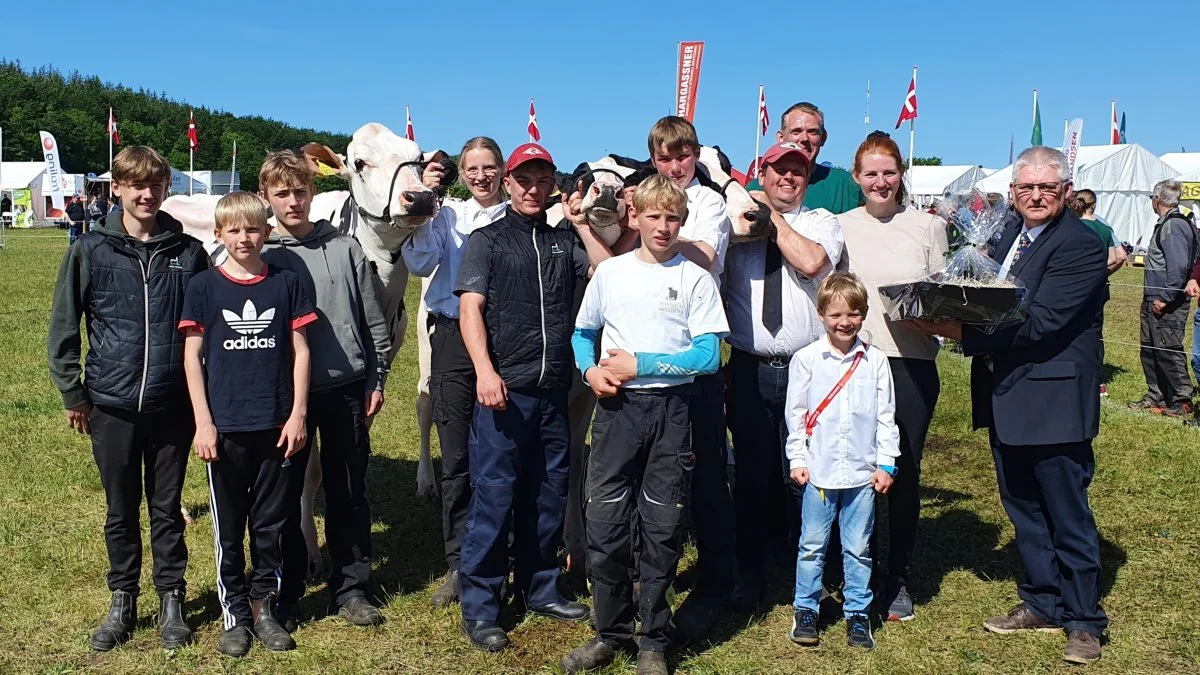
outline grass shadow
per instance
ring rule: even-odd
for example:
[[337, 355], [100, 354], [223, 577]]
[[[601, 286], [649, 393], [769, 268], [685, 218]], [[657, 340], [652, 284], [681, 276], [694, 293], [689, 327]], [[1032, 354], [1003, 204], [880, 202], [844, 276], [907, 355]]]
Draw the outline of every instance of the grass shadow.
[[[373, 557], [378, 566], [372, 571], [372, 589], [379, 596], [405, 595], [423, 590], [431, 581], [445, 574], [440, 500], [422, 500], [415, 495], [417, 461], [373, 454], [368, 472], [368, 492], [373, 523], [382, 524], [382, 531], [373, 532]], [[436, 476], [441, 477], [440, 461], [435, 459]]]
[[1120, 366], [1108, 363], [1104, 363], [1102, 366], [1101, 379], [1101, 384], [1109, 384], [1120, 375], [1124, 374], [1127, 370]]

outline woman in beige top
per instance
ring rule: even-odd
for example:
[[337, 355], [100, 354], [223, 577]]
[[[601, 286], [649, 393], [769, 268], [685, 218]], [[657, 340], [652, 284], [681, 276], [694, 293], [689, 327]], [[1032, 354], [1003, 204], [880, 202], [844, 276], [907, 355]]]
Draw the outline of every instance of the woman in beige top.
[[903, 179], [905, 165], [896, 143], [886, 133], [874, 132], [860, 145], [855, 156], [852, 174], [865, 196], [865, 205], [839, 216], [845, 240], [844, 256], [849, 262], [849, 270], [860, 278], [868, 290], [870, 308], [864, 323], [864, 337], [888, 355], [894, 383], [896, 406], [895, 418], [900, 431], [901, 451], [894, 484], [887, 496], [889, 503], [889, 581], [885, 589], [889, 604], [888, 619], [903, 621], [913, 618], [913, 602], [907, 590], [920, 507], [919, 474], [923, 447], [941, 386], [935, 360], [938, 344], [934, 338], [887, 319], [878, 286], [915, 280], [943, 269], [948, 246], [946, 222], [932, 215], [907, 207]]

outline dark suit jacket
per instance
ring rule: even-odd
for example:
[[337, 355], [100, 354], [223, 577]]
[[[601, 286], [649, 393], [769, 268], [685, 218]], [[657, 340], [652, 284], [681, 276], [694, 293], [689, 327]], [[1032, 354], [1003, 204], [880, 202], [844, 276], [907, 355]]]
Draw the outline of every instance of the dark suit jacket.
[[[962, 351], [973, 358], [971, 377], [974, 428], [991, 428], [1001, 444], [1014, 446], [1077, 443], [1096, 437], [1099, 427], [1099, 386], [1101, 382], [1103, 309], [1107, 296], [1107, 252], [1100, 240], [1071, 212], [1065, 209], [1037, 238], [1010, 271], [1027, 287], [1025, 320], [987, 334], [975, 326], [963, 325]], [[1024, 227], [1021, 219], [1011, 219], [990, 255], [1001, 263]]]

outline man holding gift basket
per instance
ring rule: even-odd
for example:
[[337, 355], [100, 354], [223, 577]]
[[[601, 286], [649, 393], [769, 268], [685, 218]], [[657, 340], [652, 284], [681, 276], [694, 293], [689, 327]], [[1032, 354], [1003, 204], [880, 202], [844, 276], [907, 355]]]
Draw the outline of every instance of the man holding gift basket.
[[1098, 434], [1103, 308], [1106, 297], [1105, 247], [1065, 205], [1071, 188], [1066, 157], [1057, 150], [1039, 146], [1022, 151], [1015, 164], [1010, 194], [1020, 218], [1009, 221], [989, 255], [1001, 265], [1000, 277], [1010, 274], [1025, 287], [1022, 319], [985, 327], [956, 321], [914, 320], [913, 324], [924, 331], [960, 341], [964, 355], [973, 356], [971, 384], [974, 426], [989, 429], [1001, 500], [1015, 528], [1016, 543], [1027, 577], [1017, 588], [1022, 602], [1004, 615], [985, 620], [984, 627], [993, 633], [1008, 634], [1023, 631], [1068, 632], [1065, 661], [1086, 664], [1101, 658], [1100, 638], [1108, 623], [1099, 603], [1099, 537], [1086, 492], [1096, 469], [1091, 440]]

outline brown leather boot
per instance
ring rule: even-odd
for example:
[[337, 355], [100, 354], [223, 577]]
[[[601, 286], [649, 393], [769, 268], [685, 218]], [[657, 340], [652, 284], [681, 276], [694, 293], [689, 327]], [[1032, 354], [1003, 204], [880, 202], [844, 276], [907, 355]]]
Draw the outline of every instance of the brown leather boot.
[[1012, 608], [1006, 615], [989, 618], [983, 622], [984, 628], [991, 632], [999, 634], [1008, 634], [1030, 630], [1055, 633], [1062, 631], [1062, 627], [1044, 621], [1031, 611], [1025, 604], [1021, 603]]

